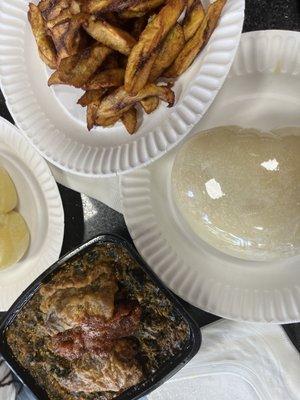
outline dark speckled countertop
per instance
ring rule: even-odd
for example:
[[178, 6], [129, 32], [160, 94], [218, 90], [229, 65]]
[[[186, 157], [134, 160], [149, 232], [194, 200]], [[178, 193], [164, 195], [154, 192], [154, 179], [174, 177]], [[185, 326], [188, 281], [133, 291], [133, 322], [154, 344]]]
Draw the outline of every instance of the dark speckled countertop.
[[[66, 220], [65, 235], [62, 254], [77, 246], [81, 243], [100, 233], [116, 233], [130, 239], [124, 220], [122, 215], [108, 207], [102, 203], [93, 199], [87, 199], [86, 196], [63, 187], [60, 187], [60, 192], [62, 197], [65, 213]], [[294, 30], [300, 31], [300, 0], [246, 0], [246, 15], [244, 27], [244, 32], [259, 30], [273, 29]], [[188, 306], [200, 326], [206, 325], [218, 318], [193, 307]], [[300, 352], [300, 323], [284, 327], [294, 343]], [[5, 102], [0, 92], [0, 115], [13, 122], [5, 105]]]
[[300, 0], [246, 0], [246, 10], [244, 27], [243, 31], [246, 32], [251, 31], [271, 29], [292, 30], [300, 31]]

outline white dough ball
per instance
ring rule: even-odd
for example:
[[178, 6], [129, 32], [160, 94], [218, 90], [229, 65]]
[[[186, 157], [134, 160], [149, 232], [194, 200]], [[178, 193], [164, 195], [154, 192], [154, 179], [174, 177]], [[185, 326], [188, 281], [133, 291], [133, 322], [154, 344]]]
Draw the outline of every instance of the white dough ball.
[[23, 256], [28, 249], [30, 237], [28, 228], [26, 223], [23, 217], [17, 212], [13, 211], [6, 214], [0, 214], [0, 269], [10, 266], [18, 262]]
[[14, 184], [6, 170], [2, 167], [0, 165], [0, 213], [5, 213], [10, 211], [14, 209], [17, 205], [18, 199], [16, 189]]
[[270, 260], [300, 254], [300, 136], [290, 131], [285, 134], [276, 135], [255, 130], [236, 127], [220, 127], [198, 134], [183, 145], [176, 156], [172, 172], [172, 192], [178, 209], [191, 228], [200, 238], [219, 250], [232, 256], [249, 260]]

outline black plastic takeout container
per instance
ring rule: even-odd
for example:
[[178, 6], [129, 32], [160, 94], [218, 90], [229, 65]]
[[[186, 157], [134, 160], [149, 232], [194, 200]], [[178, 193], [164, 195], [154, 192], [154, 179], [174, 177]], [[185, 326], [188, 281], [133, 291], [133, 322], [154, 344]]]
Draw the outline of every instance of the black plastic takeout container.
[[201, 344], [201, 336], [200, 329], [178, 300], [165, 286], [150, 269], [145, 263], [132, 245], [121, 237], [110, 235], [101, 235], [80, 246], [63, 257], [37, 278], [22, 294], [10, 308], [0, 326], [0, 350], [4, 358], [10, 367], [18, 377], [32, 392], [39, 400], [50, 400], [46, 392], [24, 368], [18, 363], [7, 344], [5, 332], [12, 322], [35, 293], [40, 288], [41, 284], [46, 282], [68, 261], [78, 254], [83, 254], [90, 250], [94, 245], [104, 243], [111, 243], [118, 244], [124, 247], [139, 264], [144, 271], [171, 302], [189, 326], [190, 330], [190, 336], [185, 346], [179, 354], [169, 359], [162, 365], [158, 371], [139, 384], [125, 391], [120, 395], [114, 398], [114, 400], [136, 400], [152, 391], [166, 381], [192, 359], [199, 349]]

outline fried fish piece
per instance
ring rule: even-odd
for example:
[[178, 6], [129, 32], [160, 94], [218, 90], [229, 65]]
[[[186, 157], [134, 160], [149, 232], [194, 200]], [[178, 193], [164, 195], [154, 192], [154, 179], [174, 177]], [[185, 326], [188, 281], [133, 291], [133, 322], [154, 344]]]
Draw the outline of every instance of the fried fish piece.
[[96, 19], [92, 16], [83, 25], [83, 26], [87, 33], [99, 42], [125, 55], [129, 55], [133, 47], [136, 43], [136, 40], [127, 32], [117, 27], [110, 24], [106, 21], [102, 19]]
[[[61, 81], [60, 83], [64, 83], [78, 88], [82, 88], [86, 84], [101, 65], [107, 56], [112, 53], [112, 50], [102, 44], [96, 43], [90, 47], [83, 50], [83, 52], [77, 55], [64, 58], [61, 62], [57, 71], [59, 77]], [[53, 77], [50, 77], [48, 84], [53, 84]]]
[[37, 44], [40, 57], [51, 69], [55, 69], [57, 64], [57, 56], [54, 44], [51, 38], [47, 34], [45, 23], [42, 16], [41, 12], [37, 6], [32, 3], [29, 4], [28, 18]]
[[210, 5], [201, 25], [197, 30], [195, 34], [186, 44], [182, 50], [177, 57], [173, 64], [165, 71], [164, 76], [170, 78], [174, 78], [180, 75], [187, 70], [203, 47], [205, 46], [216, 26], [220, 17], [222, 10], [227, 0], [217, 0]]
[[157, 55], [153, 64], [149, 77], [148, 81], [153, 82], [159, 78], [165, 69], [171, 65], [185, 45], [185, 41], [183, 29], [181, 25], [177, 23], [172, 29], [167, 36], [165, 40], [161, 45], [157, 52]]
[[137, 94], [146, 84], [153, 64], [155, 60], [155, 52], [161, 42], [176, 23], [185, 6], [185, 0], [169, 0], [168, 2], [152, 20], [148, 24], [142, 33], [138, 42], [133, 48], [129, 56], [125, 76], [125, 88], [128, 93]]
[[137, 111], [135, 107], [131, 107], [130, 109], [122, 114], [121, 119], [122, 122], [129, 134], [131, 135], [135, 133], [137, 129]]
[[85, 85], [85, 89], [90, 90], [100, 89], [102, 88], [117, 87], [122, 86], [124, 82], [124, 78], [125, 70], [121, 68], [113, 68], [111, 69], [107, 69], [98, 73]]
[[92, 103], [94, 103], [98, 101], [102, 98], [106, 91], [105, 89], [99, 89], [95, 90], [87, 90], [80, 98], [77, 103], [83, 107], [85, 107]]
[[197, 30], [200, 26], [204, 19], [205, 15], [205, 11], [200, 0], [192, 0], [190, 5], [187, 9], [185, 17], [182, 24], [185, 40], [187, 41], [195, 34]]
[[86, 34], [81, 28], [82, 24], [86, 18], [84, 14], [79, 14], [63, 20], [52, 27], [49, 31], [57, 51], [58, 57], [58, 64], [64, 58], [78, 53], [82, 49], [86, 46], [87, 42]]
[[142, 107], [147, 114], [151, 114], [157, 108], [159, 104], [159, 98], [154, 96], [152, 97], [148, 97], [143, 100], [142, 99], [140, 103]]
[[84, 6], [84, 10], [89, 13], [91, 14], [100, 12], [102, 13], [109, 12], [113, 11], [118, 12], [136, 4], [139, 0], [87, 0], [85, 5]]
[[97, 116], [100, 116], [104, 118], [108, 118], [113, 117], [119, 115], [119, 117], [137, 103], [146, 98], [150, 97], [155, 96], [168, 103], [169, 107], [173, 106], [175, 100], [175, 96], [173, 91], [167, 86], [158, 86], [154, 84], [148, 84], [135, 95], [128, 94], [123, 86], [117, 89], [108, 95], [103, 98], [97, 111]]

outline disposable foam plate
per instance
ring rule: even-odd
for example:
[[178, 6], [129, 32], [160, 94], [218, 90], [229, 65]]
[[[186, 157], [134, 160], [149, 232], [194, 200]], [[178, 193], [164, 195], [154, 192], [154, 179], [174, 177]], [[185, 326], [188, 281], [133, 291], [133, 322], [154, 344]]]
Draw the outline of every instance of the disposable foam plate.
[[[204, 310], [230, 319], [247, 321], [284, 323], [300, 321], [300, 256], [272, 262], [253, 262], [240, 260], [217, 251], [200, 240], [183, 221], [175, 208], [171, 194], [170, 178], [174, 157], [176, 153], [176, 148], [160, 161], [146, 168], [141, 169], [121, 178], [121, 186], [123, 210], [128, 228], [138, 250], [164, 283], [185, 300]], [[226, 125], [237, 125], [281, 132], [280, 128], [291, 126], [300, 127], [300, 78], [300, 33], [284, 31], [265, 31], [248, 33], [243, 35], [238, 53], [225, 84], [205, 118], [194, 129], [192, 134], [215, 126]]]
[[120, 123], [110, 128], [99, 128], [89, 133], [86, 127], [85, 110], [75, 103], [82, 94], [80, 90], [65, 86], [50, 88], [46, 84], [50, 73], [39, 58], [37, 48], [27, 18], [28, 0], [1, 0], [0, 9], [0, 83], [10, 111], [17, 124], [37, 150], [49, 161], [64, 170], [87, 176], [112, 176], [150, 163], [163, 155], [183, 139], [197, 122], [201, 119], [216, 96], [228, 73], [239, 42], [244, 18], [245, 0], [228, 0], [224, 8], [219, 24], [205, 49], [198, 57], [190, 69], [179, 78], [174, 88], [176, 96], [175, 108], [167, 108], [163, 103], [152, 115], [144, 116], [137, 134], [130, 136]]
[[46, 163], [43, 159], [14, 126], [0, 117], [0, 165], [6, 169], [11, 177], [16, 187], [18, 195], [18, 210], [26, 220], [30, 233], [30, 243], [28, 251], [18, 263], [0, 271], [0, 311], [7, 311], [8, 309], [28, 285], [48, 267], [59, 258], [64, 234], [64, 214], [61, 200], [56, 183]]

